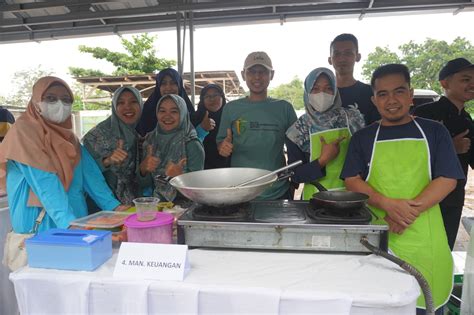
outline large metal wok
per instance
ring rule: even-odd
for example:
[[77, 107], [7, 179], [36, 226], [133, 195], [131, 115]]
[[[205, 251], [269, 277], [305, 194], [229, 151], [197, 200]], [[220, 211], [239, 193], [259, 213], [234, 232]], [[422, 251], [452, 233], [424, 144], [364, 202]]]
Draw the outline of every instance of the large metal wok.
[[[207, 170], [197, 171], [180, 175], [171, 179], [169, 183], [188, 199], [201, 204], [217, 207], [227, 206], [246, 202], [256, 198], [260, 194], [278, 180], [285, 179], [291, 174], [278, 175], [271, 171], [253, 168], [221, 168]], [[264, 175], [271, 175], [269, 176], [252, 182], [244, 186], [237, 187], [238, 185]], [[298, 162], [288, 166], [283, 169], [287, 169], [296, 166], [302, 162]]]

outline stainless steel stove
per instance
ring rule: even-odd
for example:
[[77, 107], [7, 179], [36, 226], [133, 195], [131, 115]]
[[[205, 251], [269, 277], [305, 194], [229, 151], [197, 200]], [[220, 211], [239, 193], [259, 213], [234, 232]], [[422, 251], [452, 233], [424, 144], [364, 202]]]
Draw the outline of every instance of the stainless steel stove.
[[236, 248], [253, 249], [286, 250], [317, 251], [336, 252], [369, 253], [369, 250], [359, 243], [363, 236], [367, 237], [370, 243], [386, 251], [388, 244], [388, 227], [384, 225], [370, 225], [372, 217], [368, 210], [363, 208], [337, 214], [325, 209], [315, 209], [306, 201], [296, 201], [278, 200], [276, 201], [255, 201], [226, 208], [215, 208], [194, 204], [178, 219], [178, 243], [194, 247]]

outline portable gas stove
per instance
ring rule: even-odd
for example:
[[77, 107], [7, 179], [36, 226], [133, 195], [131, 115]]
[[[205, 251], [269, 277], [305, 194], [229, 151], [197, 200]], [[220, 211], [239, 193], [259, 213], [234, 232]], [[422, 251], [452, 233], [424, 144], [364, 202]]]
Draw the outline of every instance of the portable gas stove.
[[254, 201], [225, 208], [216, 208], [194, 204], [178, 219], [178, 243], [194, 247], [238, 248], [251, 249], [320, 251], [337, 252], [368, 253], [371, 252], [359, 243], [363, 236], [367, 237], [370, 243], [386, 251], [388, 246], [388, 225], [370, 225], [372, 217], [369, 211], [365, 207], [349, 212], [340, 212], [334, 213], [325, 209], [315, 209], [306, 201], [297, 201], [277, 200], [275, 201]]

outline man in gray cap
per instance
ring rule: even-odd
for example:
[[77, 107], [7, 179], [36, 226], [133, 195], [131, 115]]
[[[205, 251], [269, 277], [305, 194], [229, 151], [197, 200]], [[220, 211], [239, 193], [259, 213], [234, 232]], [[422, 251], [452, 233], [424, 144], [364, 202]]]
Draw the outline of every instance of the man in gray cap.
[[[242, 72], [242, 76], [249, 90], [249, 96], [227, 103], [223, 110], [219, 130], [216, 139], [218, 146], [219, 154], [225, 157], [231, 157], [231, 167], [248, 167], [264, 169], [273, 171], [286, 165], [283, 149], [286, 131], [297, 119], [295, 111], [291, 104], [286, 101], [270, 98], [267, 95], [269, 84], [274, 74], [272, 62], [268, 55], [264, 52], [259, 51], [250, 53], [245, 60]], [[275, 183], [257, 198], [262, 200], [292, 199], [289, 181], [280, 181]]]
[[[471, 149], [471, 144], [474, 139], [474, 123], [470, 115], [465, 110], [465, 104], [474, 98], [474, 64], [463, 58], [458, 58], [450, 61], [442, 68], [439, 74], [439, 80], [445, 92], [443, 96], [436, 102], [426, 104], [419, 107], [415, 110], [414, 115], [438, 121], [445, 125], [452, 137], [456, 152], [467, 179], [468, 166], [474, 167], [474, 149]], [[450, 248], [453, 249], [457, 234], [464, 203], [466, 180], [458, 180], [457, 186], [440, 204], [442, 214]]]

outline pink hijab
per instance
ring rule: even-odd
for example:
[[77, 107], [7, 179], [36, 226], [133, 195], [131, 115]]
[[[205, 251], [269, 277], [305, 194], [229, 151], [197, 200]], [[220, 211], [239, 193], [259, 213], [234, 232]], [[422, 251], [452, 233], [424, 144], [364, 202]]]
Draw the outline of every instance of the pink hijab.
[[[15, 123], [9, 131], [0, 146], [0, 189], [5, 189], [6, 167], [7, 160], [12, 160], [48, 172], [53, 172], [57, 174], [67, 192], [73, 177], [74, 169], [80, 161], [80, 144], [72, 129], [72, 121], [70, 116], [64, 123], [56, 124], [43, 119], [38, 110], [38, 103], [41, 102], [43, 95], [48, 88], [54, 84], [59, 84], [64, 86], [68, 91], [72, 98], [73, 94], [66, 82], [56, 77], [48, 76], [39, 79], [34, 85], [31, 99], [28, 104], [27, 109]], [[38, 199], [30, 189], [28, 204], [30, 206], [42, 206]]]

